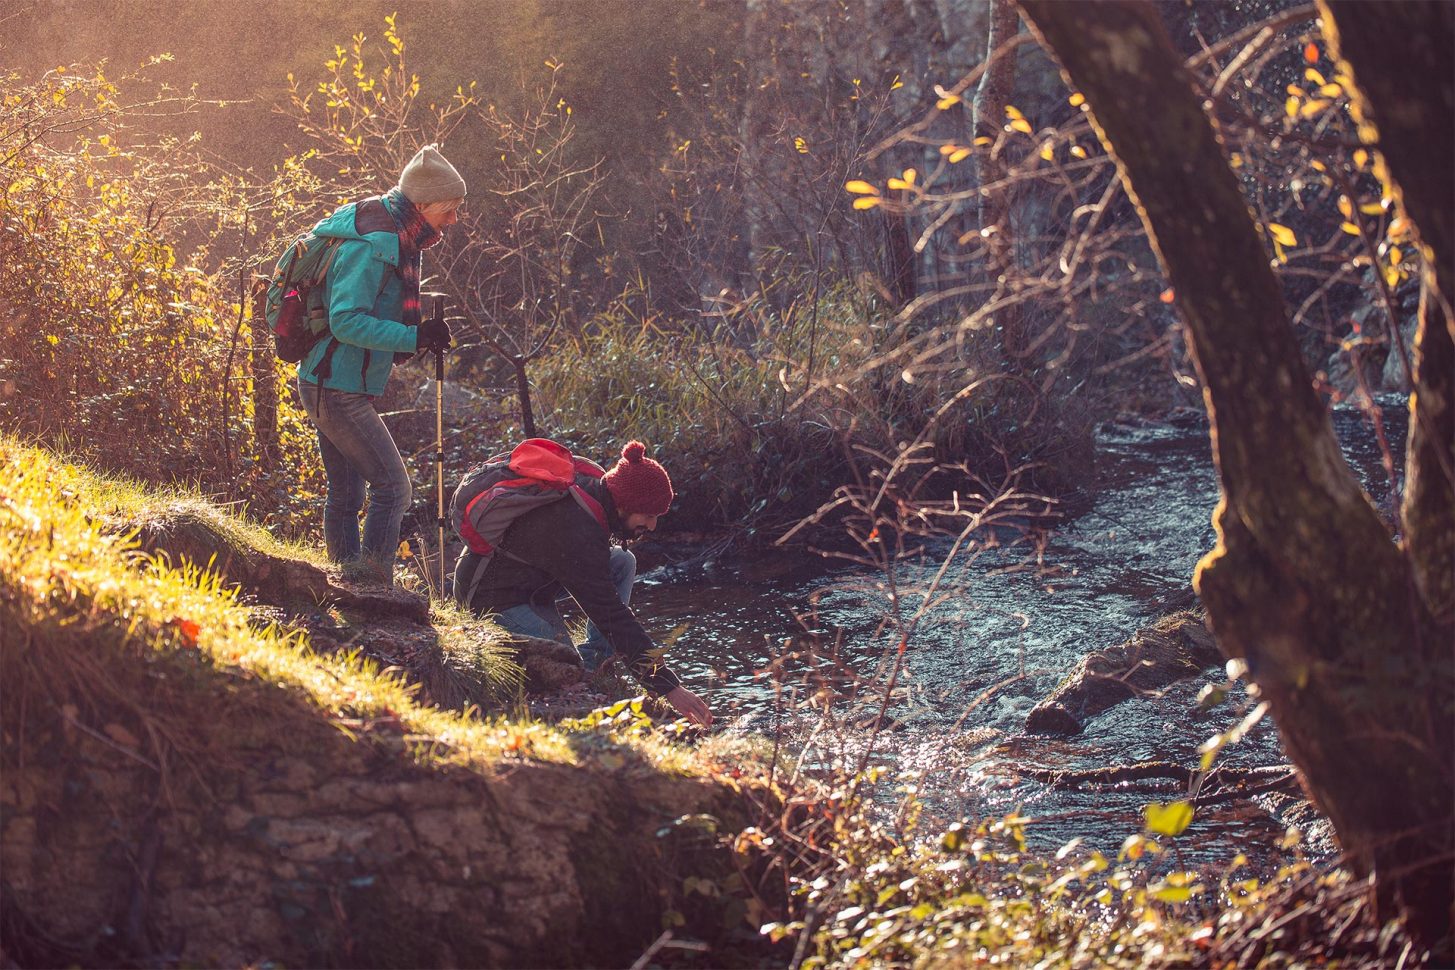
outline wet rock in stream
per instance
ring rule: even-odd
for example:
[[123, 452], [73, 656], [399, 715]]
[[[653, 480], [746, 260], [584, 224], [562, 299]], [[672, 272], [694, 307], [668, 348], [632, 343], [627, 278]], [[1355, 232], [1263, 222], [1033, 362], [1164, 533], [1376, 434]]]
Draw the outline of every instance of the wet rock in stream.
[[1221, 656], [1200, 612], [1189, 610], [1167, 615], [1151, 627], [1137, 632], [1128, 641], [1087, 655], [1068, 678], [1034, 708], [1027, 717], [1026, 732], [1030, 734], [1069, 736], [1081, 733], [1083, 722], [1115, 705], [1146, 692], [1155, 691], [1221, 663]]

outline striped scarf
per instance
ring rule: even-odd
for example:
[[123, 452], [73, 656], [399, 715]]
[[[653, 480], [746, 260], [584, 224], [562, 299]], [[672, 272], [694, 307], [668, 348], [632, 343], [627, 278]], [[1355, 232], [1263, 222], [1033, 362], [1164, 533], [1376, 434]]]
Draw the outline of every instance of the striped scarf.
[[443, 234], [427, 222], [418, 208], [396, 186], [385, 195], [390, 213], [398, 229], [400, 251], [398, 269], [402, 284], [403, 325], [416, 328], [421, 320], [420, 280], [422, 251], [440, 241]]

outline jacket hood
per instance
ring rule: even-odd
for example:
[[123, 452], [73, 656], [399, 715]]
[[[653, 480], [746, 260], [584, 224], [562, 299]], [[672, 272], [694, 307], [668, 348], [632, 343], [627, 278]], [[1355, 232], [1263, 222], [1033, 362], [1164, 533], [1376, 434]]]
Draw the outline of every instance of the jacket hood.
[[315, 225], [313, 232], [322, 237], [362, 241], [369, 244], [377, 257], [393, 265], [398, 265], [399, 245], [397, 232], [383, 200], [376, 198], [357, 202], [346, 203]]

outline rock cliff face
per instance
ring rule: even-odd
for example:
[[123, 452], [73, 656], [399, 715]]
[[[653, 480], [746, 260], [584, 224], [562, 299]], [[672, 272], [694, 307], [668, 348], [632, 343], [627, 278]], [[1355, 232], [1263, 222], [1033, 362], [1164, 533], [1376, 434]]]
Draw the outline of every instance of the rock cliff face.
[[0, 863], [4, 886], [5, 954], [21, 965], [113, 964], [131, 959], [192, 965], [383, 966], [629, 964], [659, 932], [681, 876], [723, 869], [725, 859], [656, 834], [681, 815], [713, 815], [727, 827], [745, 824], [748, 803], [733, 785], [664, 771], [633, 748], [593, 734], [568, 735], [576, 764], [533, 759], [528, 748], [495, 764], [449, 763], [447, 738], [406, 735], [397, 719], [339, 722], [264, 680], [182, 655], [97, 657], [105, 671], [53, 663], [51, 634], [21, 633], [16, 615], [0, 608], [4, 679], [10, 697], [28, 702], [5, 704]]

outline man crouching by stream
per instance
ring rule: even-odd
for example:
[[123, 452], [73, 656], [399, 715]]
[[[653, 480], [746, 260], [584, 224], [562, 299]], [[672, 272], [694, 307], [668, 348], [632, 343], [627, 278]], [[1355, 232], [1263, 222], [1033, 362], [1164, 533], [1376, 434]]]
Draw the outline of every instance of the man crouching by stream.
[[614, 652], [648, 692], [664, 699], [691, 723], [706, 727], [714, 720], [706, 703], [678, 681], [629, 606], [637, 559], [628, 549], [610, 544], [612, 536], [629, 542], [655, 530], [659, 517], [667, 512], [675, 494], [664, 467], [645, 456], [645, 445], [633, 440], [623, 448], [621, 459], [599, 479], [587, 480], [580, 486], [600, 507], [606, 527], [586, 502], [561, 500], [527, 510], [510, 524], [468, 598], [469, 607], [479, 615], [493, 614], [497, 623], [508, 632], [571, 644], [569, 632], [555, 602], [563, 592], [570, 594], [588, 618], [586, 639], [577, 649], [588, 672], [596, 671]]

